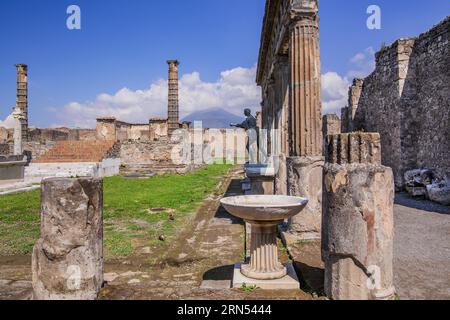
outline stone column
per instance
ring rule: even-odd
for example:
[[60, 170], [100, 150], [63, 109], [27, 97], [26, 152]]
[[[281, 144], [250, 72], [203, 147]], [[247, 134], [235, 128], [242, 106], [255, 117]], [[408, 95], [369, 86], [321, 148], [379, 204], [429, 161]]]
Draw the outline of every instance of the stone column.
[[293, 196], [299, 196], [309, 199], [308, 205], [304, 212], [291, 220], [288, 229], [290, 235], [294, 235], [293, 242], [302, 239], [316, 239], [320, 238], [322, 199], [322, 172], [323, 160], [322, 149], [323, 145], [322, 132], [322, 120], [320, 58], [318, 19], [318, 0], [313, 0], [293, 2], [290, 10], [291, 18], [289, 48], [289, 54], [291, 81], [290, 86], [290, 110], [289, 129], [291, 150], [290, 155], [287, 159], [288, 193]]
[[70, 179], [65, 178], [44, 179], [41, 189], [41, 236], [34, 248], [32, 258], [33, 298], [37, 300], [95, 300], [103, 284], [103, 224], [102, 209], [103, 205], [102, 180], [89, 178]]
[[288, 131], [289, 115], [288, 117], [289, 109], [289, 65], [287, 56], [278, 56], [274, 65], [277, 82], [277, 121], [276, 125], [278, 142], [277, 140], [278, 149], [275, 155], [278, 158], [273, 160], [277, 162], [277, 173], [275, 179], [275, 194], [280, 195], [288, 195], [287, 186], [287, 179], [286, 158], [289, 154], [289, 136]]
[[178, 71], [179, 61], [175, 60], [169, 60], [167, 62], [169, 66], [168, 89], [169, 87], [168, 102], [168, 132], [170, 136], [174, 131], [179, 129], [179, 95], [178, 91], [179, 87], [178, 82]]
[[22, 140], [27, 142], [28, 138], [28, 69], [27, 65], [23, 64], [16, 64], [17, 72], [17, 100], [16, 105], [22, 115], [21, 123], [22, 127], [21, 131], [22, 133]]
[[392, 299], [396, 293], [393, 284], [393, 244], [394, 230], [393, 225], [394, 183], [392, 170], [381, 165], [381, 150], [380, 135], [376, 133], [353, 133], [327, 136], [327, 150], [326, 163], [324, 171], [325, 201], [323, 217], [322, 252], [325, 265], [325, 293], [331, 300], [355, 300]]
[[322, 120], [321, 91], [320, 51], [319, 44], [318, 13], [317, 1], [309, 0], [311, 1], [294, 2], [291, 12], [290, 41], [289, 43], [290, 49], [289, 55], [291, 72], [291, 115], [290, 119], [291, 147], [291, 156], [318, 156], [322, 155], [322, 131], [321, 124]]
[[23, 154], [23, 150], [22, 139], [23, 139], [22, 132], [22, 126], [24, 117], [21, 111], [18, 107], [16, 107], [13, 112], [14, 124], [14, 131], [13, 135], [14, 141], [14, 155], [21, 155]]

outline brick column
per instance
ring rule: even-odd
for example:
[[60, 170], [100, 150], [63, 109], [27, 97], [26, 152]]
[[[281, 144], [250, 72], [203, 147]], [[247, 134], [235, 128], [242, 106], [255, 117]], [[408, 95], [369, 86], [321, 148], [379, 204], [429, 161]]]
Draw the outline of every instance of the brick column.
[[16, 64], [17, 72], [17, 98], [16, 105], [20, 112], [22, 116], [21, 120], [22, 128], [22, 139], [25, 143], [28, 139], [28, 69], [27, 65], [23, 64]]
[[394, 183], [392, 169], [381, 165], [381, 150], [380, 135], [376, 133], [354, 133], [328, 136], [324, 180], [325, 190], [322, 235], [322, 253], [325, 264], [325, 293], [332, 300], [373, 300], [392, 299], [396, 293], [393, 284], [393, 245], [394, 229], [393, 225]]
[[175, 60], [169, 60], [167, 62], [169, 66], [169, 70], [168, 85], [169, 89], [168, 98], [168, 132], [170, 136], [174, 131], [179, 129], [179, 100], [178, 71], [179, 61]]

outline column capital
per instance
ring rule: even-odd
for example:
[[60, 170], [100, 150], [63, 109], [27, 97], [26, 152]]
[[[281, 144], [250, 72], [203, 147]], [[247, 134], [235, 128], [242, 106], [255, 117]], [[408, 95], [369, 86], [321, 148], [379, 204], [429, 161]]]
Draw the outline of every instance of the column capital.
[[177, 60], [167, 60], [167, 64], [172, 65], [179, 66], [180, 62]]
[[298, 24], [296, 23], [301, 22], [304, 24], [316, 26], [318, 25], [318, 0], [294, 0], [290, 7], [289, 12], [289, 16], [291, 25]]

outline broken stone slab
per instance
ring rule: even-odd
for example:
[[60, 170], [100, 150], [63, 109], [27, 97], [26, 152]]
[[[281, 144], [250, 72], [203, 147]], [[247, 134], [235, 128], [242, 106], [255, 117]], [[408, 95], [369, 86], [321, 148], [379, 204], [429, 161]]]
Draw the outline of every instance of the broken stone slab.
[[373, 150], [381, 150], [379, 134], [354, 133], [349, 135], [336, 135], [327, 137], [328, 151], [324, 172], [324, 204], [322, 238], [322, 257], [325, 263], [325, 292], [328, 298], [335, 300], [382, 300], [393, 299], [395, 295], [395, 289], [393, 283], [393, 253], [394, 223], [393, 214], [395, 189], [392, 169], [385, 167], [381, 165], [381, 157], [377, 156], [351, 157], [349, 153], [369, 155]]
[[435, 172], [429, 169], [416, 169], [414, 170], [410, 170], [405, 172], [405, 180], [406, 186], [411, 188], [418, 187], [425, 187], [428, 185], [432, 184], [435, 179], [436, 179], [436, 175]]
[[103, 221], [102, 212], [103, 208], [102, 179], [80, 178], [75, 179], [63, 178], [44, 179], [41, 188], [41, 236], [34, 248], [32, 258], [33, 300], [95, 300], [103, 284]]
[[450, 206], [450, 185], [446, 182], [442, 182], [440, 183], [429, 185], [427, 187], [427, 192], [428, 198], [432, 201], [436, 202], [445, 206]]
[[427, 188], [425, 187], [415, 187], [405, 186], [405, 188], [409, 195], [410, 195], [413, 197], [423, 197], [427, 196]]

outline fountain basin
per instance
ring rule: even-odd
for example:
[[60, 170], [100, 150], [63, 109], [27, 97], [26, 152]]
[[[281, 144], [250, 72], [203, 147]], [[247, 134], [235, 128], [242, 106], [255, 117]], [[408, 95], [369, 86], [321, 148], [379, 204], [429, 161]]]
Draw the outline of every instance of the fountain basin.
[[308, 200], [303, 198], [286, 196], [270, 195], [252, 195], [250, 196], [240, 196], [225, 198], [221, 200], [221, 203], [226, 210], [231, 214], [247, 221], [282, 221], [290, 218], [300, 213], [304, 209], [308, 202]]
[[279, 262], [278, 256], [277, 237], [277, 225], [281, 223], [286, 219], [290, 218], [298, 214], [306, 207], [308, 200], [303, 198], [286, 196], [266, 195], [253, 195], [251, 196], [241, 196], [225, 198], [221, 200], [221, 204], [230, 214], [243, 219], [251, 225], [250, 246], [250, 264], [241, 265], [241, 274], [248, 278], [258, 280], [274, 280], [284, 278], [287, 274], [287, 268]]

